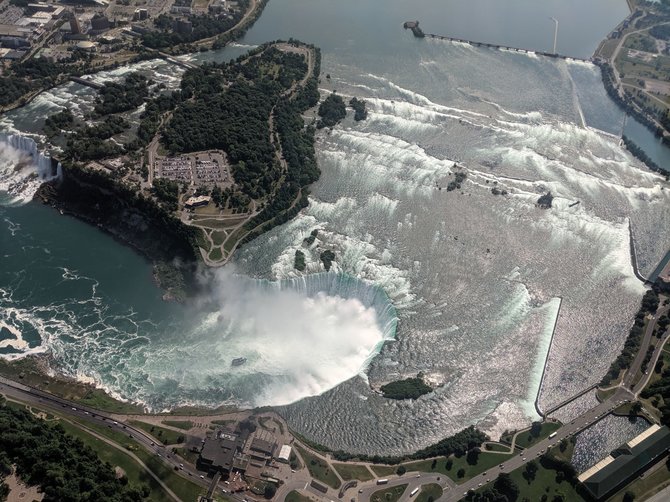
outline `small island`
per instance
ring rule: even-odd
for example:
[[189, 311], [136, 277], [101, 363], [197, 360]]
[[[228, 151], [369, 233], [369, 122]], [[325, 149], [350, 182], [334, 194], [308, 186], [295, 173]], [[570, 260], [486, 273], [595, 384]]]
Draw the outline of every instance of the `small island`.
[[538, 198], [537, 202], [537, 206], [542, 209], [548, 209], [552, 207], [553, 196], [550, 191]]
[[399, 400], [412, 399], [416, 399], [425, 394], [432, 392], [432, 388], [423, 381], [423, 376], [420, 372], [415, 378], [409, 378], [388, 383], [380, 388], [385, 398]]
[[346, 106], [342, 97], [333, 92], [321, 103], [318, 109], [318, 115], [321, 117], [317, 123], [317, 128], [321, 129], [325, 127], [333, 127], [346, 117]]

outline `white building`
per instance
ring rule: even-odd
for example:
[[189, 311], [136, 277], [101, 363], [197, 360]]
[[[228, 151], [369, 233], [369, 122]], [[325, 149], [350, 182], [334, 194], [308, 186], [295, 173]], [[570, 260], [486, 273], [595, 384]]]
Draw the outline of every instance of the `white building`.
[[291, 446], [287, 445], [283, 445], [280, 450], [280, 452], [277, 458], [277, 460], [281, 462], [288, 463], [291, 455], [292, 450]]

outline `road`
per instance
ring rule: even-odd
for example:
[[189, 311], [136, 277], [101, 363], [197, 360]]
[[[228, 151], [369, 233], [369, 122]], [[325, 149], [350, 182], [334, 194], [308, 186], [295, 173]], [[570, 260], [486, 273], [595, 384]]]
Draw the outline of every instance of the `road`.
[[[120, 423], [111, 415], [92, 408], [86, 407], [21, 384], [0, 376], [0, 392], [8, 397], [41, 409], [55, 409], [60, 414], [80, 422], [98, 425], [107, 425], [110, 429], [126, 434], [146, 450], [158, 457], [172, 469], [177, 468], [176, 472], [183, 477], [206, 488], [209, 484], [209, 480], [203, 477], [201, 473], [190, 467], [179, 457], [171, 453], [167, 447], [155, 442], [156, 440], [143, 431], [127, 424]], [[107, 442], [109, 442], [97, 434], [93, 434]]]

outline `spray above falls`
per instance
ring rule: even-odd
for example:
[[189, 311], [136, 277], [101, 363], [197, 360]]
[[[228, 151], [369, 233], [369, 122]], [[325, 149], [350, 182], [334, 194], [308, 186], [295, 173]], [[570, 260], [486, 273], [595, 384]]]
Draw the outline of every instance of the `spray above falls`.
[[47, 181], [60, 178], [62, 174], [62, 167], [60, 162], [56, 161], [46, 154], [40, 151], [36, 142], [31, 138], [19, 135], [0, 133], [0, 193], [4, 192], [8, 195], [9, 203], [14, 204], [20, 204], [30, 201], [41, 184]]

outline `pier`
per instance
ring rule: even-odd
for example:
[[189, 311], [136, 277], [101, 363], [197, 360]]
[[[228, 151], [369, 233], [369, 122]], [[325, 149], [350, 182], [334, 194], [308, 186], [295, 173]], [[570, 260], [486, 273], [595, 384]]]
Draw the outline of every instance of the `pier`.
[[[419, 38], [430, 38], [466, 44], [476, 47], [480, 47], [489, 48], [512, 52], [527, 54], [534, 54], [558, 59], [579, 61], [593, 63], [593, 59], [587, 59], [576, 57], [568, 56], [556, 53], [549, 52], [537, 51], [491, 43], [482, 42], [436, 34], [425, 33], [421, 32], [421, 36], [419, 37], [415, 34]], [[414, 32], [414, 27], [418, 28], [418, 21], [408, 21], [403, 26], [407, 29], [412, 29]]]
[[70, 80], [76, 83], [92, 88], [96, 90], [99, 90], [103, 88], [103, 84], [100, 84], [95, 82], [91, 80], [80, 77], [74, 76], [70, 76]]

